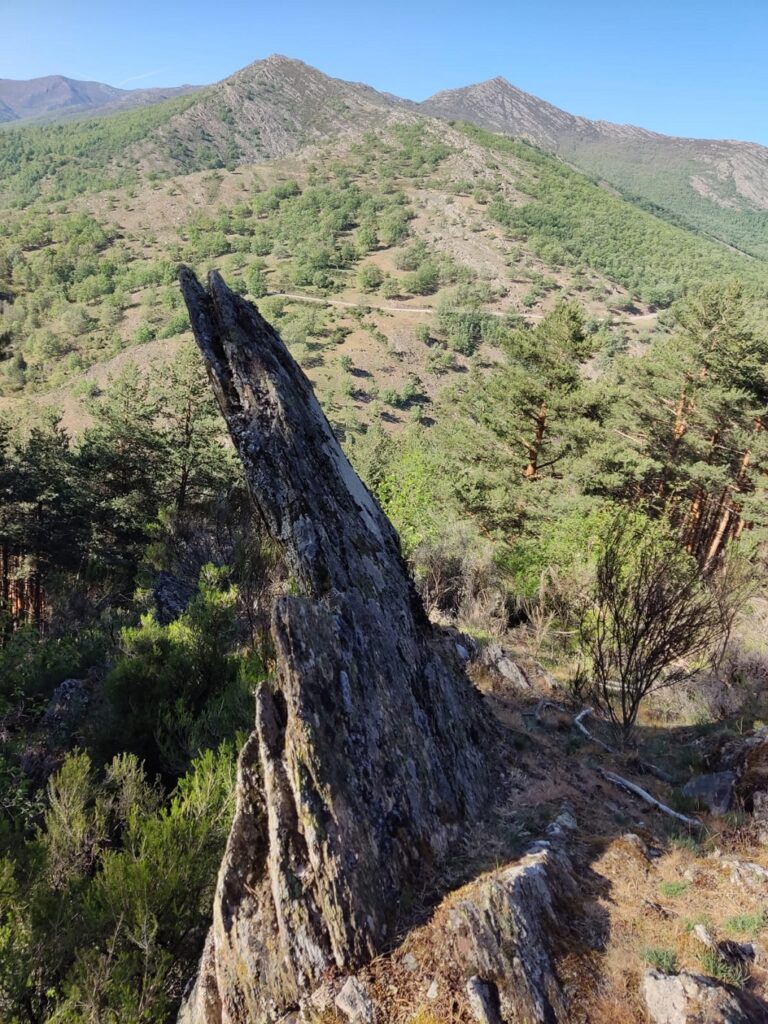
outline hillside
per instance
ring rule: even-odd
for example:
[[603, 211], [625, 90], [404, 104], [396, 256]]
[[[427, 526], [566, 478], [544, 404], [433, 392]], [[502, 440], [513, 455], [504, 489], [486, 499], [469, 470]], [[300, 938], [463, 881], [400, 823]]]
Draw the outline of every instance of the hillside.
[[402, 103], [367, 86], [331, 78], [303, 63], [277, 54], [250, 65], [212, 87], [184, 112], [171, 119], [137, 150], [149, 166], [191, 171], [217, 166], [242, 164], [285, 155], [313, 142], [374, 124], [383, 114]]
[[495, 132], [526, 139], [570, 162], [583, 171], [618, 188], [628, 198], [633, 199], [680, 224], [708, 234], [756, 256], [768, 257], [768, 148], [745, 142], [672, 138], [629, 125], [618, 125], [576, 117], [518, 89], [501, 77], [464, 88], [441, 92], [420, 104], [419, 109], [436, 117], [464, 120]]
[[[133, 348], [141, 362], [143, 347], [184, 333], [186, 325], [172, 286], [174, 260], [184, 259], [202, 270], [214, 262], [248, 292], [287, 297], [268, 300], [306, 365], [344, 419], [346, 410], [366, 423], [384, 413], [370, 398], [376, 391], [390, 399], [385, 419], [395, 424], [408, 417], [396, 406], [414, 374], [426, 399], [432, 399], [465, 369], [466, 355], [458, 339], [443, 357], [418, 337], [426, 329], [443, 330], [449, 319], [441, 310], [459, 302], [488, 325], [512, 316], [536, 321], [564, 298], [582, 303], [603, 346], [619, 350], [655, 329], [659, 311], [687, 289], [713, 277], [740, 276], [757, 295], [765, 278], [761, 265], [668, 224], [610, 194], [538, 149], [473, 129], [452, 129], [396, 112], [378, 111], [378, 128], [370, 133], [361, 128], [299, 154], [247, 169], [202, 172], [85, 194], [57, 205], [51, 217], [46, 204], [9, 212], [0, 235], [2, 287], [15, 297], [0, 316], [5, 358], [0, 364], [0, 381], [7, 405], [36, 394], [47, 405], [62, 386], [83, 376], [103, 381], [98, 364], [122, 363]], [[338, 363], [349, 358], [372, 385], [352, 387]], [[90, 137], [91, 125], [71, 126], [70, 146]], [[68, 423], [77, 422], [72, 397], [68, 398]], [[173, 119], [182, 119], [199, 108], [199, 101]], [[50, 297], [46, 311], [37, 305], [44, 294]], [[314, 305], [298, 304], [304, 294]]]
[[[246, 164], [287, 155], [309, 144], [376, 125], [395, 111], [403, 118], [426, 117], [465, 121], [493, 132], [524, 139], [556, 155], [639, 206], [682, 227], [716, 239], [758, 258], [768, 257], [768, 149], [746, 142], [670, 138], [641, 128], [576, 117], [518, 89], [501, 77], [460, 89], [441, 92], [420, 103], [381, 93], [367, 86], [334, 79], [299, 61], [275, 54], [189, 96], [180, 108], [163, 100], [191, 92], [189, 86], [174, 90], [119, 90], [96, 83], [80, 83], [60, 77], [0, 84], [0, 120], [12, 123], [20, 117], [36, 117], [88, 112], [118, 111], [149, 104], [160, 104], [154, 118], [137, 122], [129, 140], [122, 133], [110, 156], [122, 169], [140, 166], [144, 172], [167, 174]], [[26, 136], [25, 149], [41, 144], [41, 157], [55, 136]], [[93, 126], [92, 135], [104, 135], [103, 127]], [[102, 177], [105, 169], [103, 157], [97, 165]], [[110, 131], [120, 133], [120, 121]]]
[[58, 74], [29, 80], [0, 79], [0, 123], [17, 123], [34, 120], [54, 120], [79, 114], [104, 114], [159, 103], [174, 97], [195, 91], [196, 86], [185, 86], [166, 88], [121, 89], [101, 83], [75, 80]]

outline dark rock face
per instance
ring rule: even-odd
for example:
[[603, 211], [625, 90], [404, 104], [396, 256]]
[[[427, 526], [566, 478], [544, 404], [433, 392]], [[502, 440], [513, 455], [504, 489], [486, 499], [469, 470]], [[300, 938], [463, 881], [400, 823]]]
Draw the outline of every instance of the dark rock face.
[[730, 741], [721, 748], [716, 756], [719, 774], [733, 773], [735, 777], [735, 796], [740, 806], [760, 818], [764, 817], [764, 808], [768, 800], [768, 727], [763, 726], [746, 735]]
[[450, 645], [431, 630], [408, 577], [393, 528], [347, 462], [306, 379], [273, 329], [213, 272], [205, 290], [189, 271], [181, 270], [181, 281], [193, 328], [259, 514], [270, 534], [281, 543], [299, 595], [281, 598], [274, 606], [271, 629], [276, 655], [276, 678], [257, 692], [256, 728], [241, 754], [236, 815], [219, 878], [212, 931], [196, 985], [179, 1019], [198, 1024], [255, 1024], [277, 1020], [317, 986], [331, 968], [353, 968], [379, 953], [395, 936], [401, 894], [424, 880], [465, 824], [482, 813], [492, 794], [495, 728]]
[[734, 796], [734, 787], [737, 777], [735, 771], [724, 771], [694, 777], [683, 787], [683, 793], [688, 797], [696, 800], [707, 807], [711, 813], [718, 815], [726, 814], [732, 807]]

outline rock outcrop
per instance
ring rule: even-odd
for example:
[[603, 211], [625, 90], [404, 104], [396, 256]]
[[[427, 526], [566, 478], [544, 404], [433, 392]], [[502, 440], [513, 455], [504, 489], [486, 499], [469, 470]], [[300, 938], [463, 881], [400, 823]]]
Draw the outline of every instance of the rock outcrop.
[[768, 1024], [768, 1013], [764, 1005], [746, 993], [718, 983], [714, 979], [685, 972], [675, 975], [666, 975], [650, 969], [643, 978], [643, 993], [650, 1020], [654, 1024]]
[[189, 1024], [266, 1024], [280, 1019], [335, 970], [352, 970], [392, 944], [401, 918], [401, 898], [427, 881], [464, 827], [489, 807], [494, 787], [494, 752], [498, 727], [469, 682], [455, 647], [432, 631], [407, 574], [394, 529], [348, 463], [306, 379], [277, 334], [254, 307], [228, 289], [218, 274], [210, 274], [207, 290], [185, 268], [179, 273], [193, 328], [258, 513], [268, 532], [282, 545], [296, 594], [276, 601], [270, 626], [275, 653], [275, 677], [256, 692], [256, 728], [241, 753], [235, 818], [218, 882], [212, 928], [195, 985], [179, 1016]]

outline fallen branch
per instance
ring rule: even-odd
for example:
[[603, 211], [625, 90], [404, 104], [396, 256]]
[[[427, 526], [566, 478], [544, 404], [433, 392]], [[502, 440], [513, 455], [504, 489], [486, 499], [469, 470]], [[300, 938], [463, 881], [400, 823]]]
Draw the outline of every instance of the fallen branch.
[[[573, 723], [582, 733], [588, 739], [612, 755], [620, 756], [620, 752], [603, 741], [590, 732], [583, 723], [583, 719], [594, 714], [593, 708], [586, 708], [573, 719]], [[665, 771], [650, 763], [637, 760], [635, 764], [641, 773], [650, 774], [670, 785], [673, 781], [672, 777]]]
[[607, 752], [618, 756], [620, 752], [592, 734], [583, 724], [583, 719], [588, 716], [593, 714], [593, 708], [585, 708], [573, 719], [573, 723], [586, 738], [600, 747]]
[[699, 820], [680, 813], [667, 806], [659, 801], [649, 793], [637, 785], [611, 772], [597, 768], [598, 772], [608, 781], [629, 793], [641, 799], [656, 809], [682, 822], [690, 827], [701, 828], [703, 824]]

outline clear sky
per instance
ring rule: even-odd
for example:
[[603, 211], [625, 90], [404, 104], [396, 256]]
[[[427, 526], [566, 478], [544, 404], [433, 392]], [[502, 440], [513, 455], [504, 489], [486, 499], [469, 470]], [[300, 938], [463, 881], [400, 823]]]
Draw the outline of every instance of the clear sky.
[[442, 0], [390, 0], [386, 2], [281, 0], [37, 0], [0, 0], [0, 78], [28, 78], [54, 73], [129, 87], [213, 82], [251, 62], [277, 52], [303, 60], [336, 77], [359, 81], [415, 100], [435, 92], [503, 74], [515, 85], [579, 115], [636, 124], [670, 134], [747, 139], [768, 145], [768, 0]]

